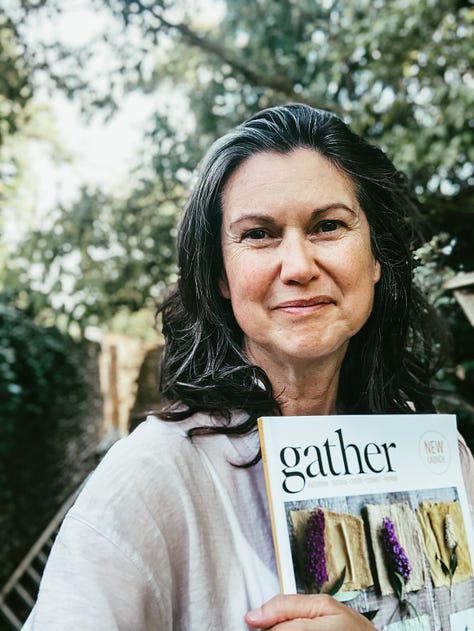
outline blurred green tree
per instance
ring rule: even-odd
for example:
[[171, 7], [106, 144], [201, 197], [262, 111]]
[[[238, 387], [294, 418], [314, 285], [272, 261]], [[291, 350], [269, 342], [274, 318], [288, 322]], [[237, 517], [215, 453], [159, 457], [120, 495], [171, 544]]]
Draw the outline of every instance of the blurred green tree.
[[15, 133], [24, 121], [23, 115], [25, 108], [32, 96], [33, 91], [30, 79], [30, 72], [25, 49], [25, 45], [21, 38], [15, 23], [9, 15], [1, 8], [0, 13], [0, 144], [3, 144], [5, 136]]
[[[473, 250], [474, 167], [472, 94], [474, 85], [473, 66], [474, 7], [467, 0], [325, 0], [321, 1], [219, 0], [212, 5], [216, 19], [204, 18], [192, 0], [95, 0], [95, 6], [110, 11], [122, 25], [122, 31], [105, 34], [103, 42], [114, 51], [115, 71], [101, 77], [98, 98], [89, 100], [89, 107], [116, 104], [124, 91], [140, 90], [156, 96], [156, 114], [149, 127], [136, 177], [137, 186], [128, 199], [105, 199], [102, 194], [86, 192], [74, 209], [59, 209], [53, 223], [30, 236], [20, 261], [9, 272], [16, 288], [26, 287], [29, 266], [34, 263], [38, 281], [36, 295], [23, 290], [23, 296], [34, 296], [36, 307], [41, 306], [41, 294], [51, 302], [62, 300], [64, 315], [82, 323], [105, 321], [119, 305], [134, 311], [173, 277], [172, 246], [174, 230], [196, 164], [213, 139], [257, 109], [285, 101], [301, 101], [336, 112], [370, 140], [382, 146], [409, 177], [418, 196], [427, 240], [444, 233], [450, 246], [438, 268], [439, 288], [446, 275], [460, 269], [474, 269]], [[455, 336], [454, 367], [443, 379], [455, 390], [473, 382], [472, 351], [473, 333], [452, 303], [441, 304], [448, 314]], [[68, 92], [80, 92], [81, 82], [68, 82]], [[61, 280], [70, 269], [68, 287]]]
[[[25, 48], [14, 22], [4, 11], [0, 8], [0, 202], [3, 202], [13, 187], [18, 171], [17, 160], [10, 159], [5, 146], [7, 142], [28, 120], [28, 108], [33, 92], [30, 80], [30, 72], [25, 53]], [[0, 228], [2, 217], [0, 213]]]
[[95, 419], [100, 417], [101, 401], [97, 391], [98, 376], [96, 350], [91, 346], [79, 345], [54, 328], [39, 327], [21, 311], [7, 306], [0, 301], [0, 537], [2, 544], [0, 551], [0, 584], [5, 581], [58, 507], [76, 488], [95, 464], [95, 453], [93, 449], [98, 440], [98, 427]]

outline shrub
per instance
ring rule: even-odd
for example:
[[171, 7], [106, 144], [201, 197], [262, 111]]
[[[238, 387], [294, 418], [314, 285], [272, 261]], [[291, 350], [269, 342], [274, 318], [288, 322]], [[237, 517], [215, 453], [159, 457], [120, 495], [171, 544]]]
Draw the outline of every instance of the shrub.
[[0, 303], [0, 539], [2, 543], [0, 550], [0, 584], [5, 580], [65, 499], [91, 467], [90, 456], [91, 430], [87, 407], [90, 398], [80, 362], [85, 359], [85, 349], [54, 328], [47, 328], [37, 325], [22, 311]]

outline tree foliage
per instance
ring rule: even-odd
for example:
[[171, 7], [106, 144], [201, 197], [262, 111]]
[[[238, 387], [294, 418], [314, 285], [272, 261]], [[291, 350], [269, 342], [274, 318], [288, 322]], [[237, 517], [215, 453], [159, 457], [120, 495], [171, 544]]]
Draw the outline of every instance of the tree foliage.
[[28, 60], [27, 47], [20, 34], [15, 17], [8, 14], [4, 8], [0, 8], [0, 146], [4, 141], [6, 136], [15, 133], [24, 122], [23, 115], [25, 108], [33, 94], [33, 88], [31, 82], [31, 71]]
[[[215, 3], [216, 21], [203, 19], [192, 0], [95, 0], [95, 6], [114, 15], [121, 28], [105, 34], [103, 42], [114, 53], [114, 71], [101, 75], [96, 99], [87, 101], [99, 108], [118, 101], [122, 92], [140, 90], [156, 97], [156, 115], [150, 122], [134, 191], [126, 198], [106, 198], [103, 194], [87, 192], [73, 208], [59, 208], [51, 223], [29, 237], [23, 259], [10, 268], [7, 287], [15, 287], [18, 299], [34, 298], [34, 309], [50, 301], [76, 322], [106, 321], [119, 305], [134, 311], [173, 277], [173, 234], [195, 166], [212, 140], [259, 108], [283, 102], [301, 101], [336, 112], [364, 136], [385, 148], [398, 166], [407, 173], [419, 197], [427, 239], [444, 232], [452, 246], [442, 262], [446, 270], [473, 269], [473, 198], [474, 168], [472, 91], [474, 87], [473, 65], [474, 7], [464, 0], [310, 0], [273, 2], [269, 0], [221, 0]], [[452, 304], [446, 304], [456, 338], [455, 359], [471, 377], [472, 334], [460, 314], [453, 316]], [[64, 81], [69, 93], [82, 94], [81, 81]], [[37, 293], [31, 291], [31, 262], [35, 268]], [[87, 87], [89, 95], [94, 89], [94, 80]], [[460, 377], [452, 377], [456, 388]], [[93, 52], [81, 53], [89, 59]]]
[[[164, 288], [165, 284], [173, 281], [175, 272], [173, 237], [175, 222], [175, 197], [180, 195], [179, 189], [164, 196], [163, 191], [156, 191], [152, 182], [144, 181], [127, 200], [117, 200], [98, 191], [92, 192], [84, 191], [79, 200], [70, 208], [59, 207], [46, 232], [39, 229], [33, 232], [22, 243], [22, 256], [11, 260], [4, 275], [4, 293], [10, 304], [16, 304], [32, 317], [38, 317], [44, 324], [53, 322], [66, 323], [101, 324], [111, 320], [119, 309], [126, 308], [133, 313], [146, 306], [153, 307], [153, 301]], [[41, 274], [36, 278], [31, 274], [32, 264], [37, 266]]]
[[[160, 254], [161, 239], [165, 253], [170, 247], [173, 228], [169, 218], [179, 214], [192, 172], [210, 141], [257, 109], [284, 101], [299, 100], [338, 112], [358, 131], [387, 149], [398, 165], [407, 171], [422, 201], [428, 236], [444, 230], [456, 240], [451, 257], [452, 268], [469, 267], [474, 172], [473, 121], [472, 113], [474, 9], [469, 3], [447, 0], [414, 3], [360, 0], [312, 2], [228, 0], [216, 5], [223, 17], [215, 23], [201, 23], [193, 2], [164, 0], [96, 0], [96, 5], [113, 13], [124, 28], [105, 40], [116, 56], [116, 71], [109, 76], [114, 101], [121, 90], [139, 89], [159, 95], [156, 118], [151, 122], [143, 162], [148, 175], [140, 178], [129, 200], [104, 200], [102, 194], [86, 194], [74, 209], [60, 209], [53, 225], [44, 234], [36, 233], [27, 252], [38, 259], [44, 258], [46, 276], [51, 272], [51, 260], [63, 271], [72, 251], [80, 254], [75, 297], [97, 305], [95, 317], [108, 317], [107, 301], [137, 307], [137, 292], [124, 290], [137, 279], [137, 290], [148, 292], [169, 277], [169, 256]], [[145, 258], [153, 252], [158, 261], [137, 266], [133, 243], [137, 243]], [[174, 106], [176, 94], [188, 101], [187, 112], [177, 117]], [[84, 230], [85, 215], [96, 228]], [[117, 278], [125, 287], [118, 298]], [[67, 89], [77, 94], [81, 81]], [[103, 262], [103, 250], [109, 248], [110, 257]], [[128, 231], [135, 223], [136, 229], [132, 236]], [[94, 103], [105, 105], [104, 97]]]
[[98, 411], [93, 400], [97, 387], [90, 386], [98, 374], [91, 374], [91, 383], [87, 384], [81, 363], [91, 367], [87, 349], [74, 343], [56, 329], [39, 327], [22, 312], [0, 303], [0, 538], [2, 542], [0, 553], [0, 584], [5, 580], [60, 504], [79, 484], [94, 464], [94, 453], [87, 449], [88, 434], [97, 430], [90, 421]]
[[25, 57], [25, 47], [21, 39], [16, 24], [0, 7], [0, 202], [4, 202], [6, 196], [13, 184], [17, 171], [15, 162], [7, 159], [5, 148], [6, 140], [17, 132], [19, 128], [28, 120], [28, 105], [31, 99], [33, 91], [30, 79], [30, 70]]

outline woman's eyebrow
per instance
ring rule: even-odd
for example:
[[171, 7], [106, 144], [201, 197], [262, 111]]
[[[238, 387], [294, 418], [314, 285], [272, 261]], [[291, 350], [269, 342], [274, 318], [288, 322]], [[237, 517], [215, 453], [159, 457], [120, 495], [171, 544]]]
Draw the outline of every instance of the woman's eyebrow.
[[338, 209], [345, 210], [353, 214], [357, 214], [357, 210], [353, 208], [342, 202], [333, 202], [331, 203], [317, 208], [312, 212], [312, 217], [316, 217], [317, 215], [330, 210], [334, 210]]
[[252, 222], [257, 224], [272, 225], [278, 225], [272, 215], [260, 214], [249, 213], [249, 214], [242, 215], [237, 219], [229, 224], [229, 228], [233, 228], [238, 226], [239, 224], [247, 222]]
[[[271, 214], [248, 213], [240, 216], [234, 221], [229, 224], [230, 229], [237, 227], [240, 223], [251, 222], [264, 225], [277, 225], [277, 222]], [[318, 215], [327, 211], [339, 209], [345, 210], [350, 213], [356, 215], [357, 211], [353, 208], [342, 202], [334, 202], [316, 208], [311, 212], [310, 221], [314, 220]]]

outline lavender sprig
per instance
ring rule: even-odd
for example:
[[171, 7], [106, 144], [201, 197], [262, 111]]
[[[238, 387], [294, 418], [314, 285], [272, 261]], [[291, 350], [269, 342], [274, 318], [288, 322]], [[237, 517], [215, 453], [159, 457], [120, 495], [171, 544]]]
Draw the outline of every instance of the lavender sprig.
[[325, 554], [325, 517], [322, 509], [317, 509], [311, 513], [306, 526], [305, 550], [306, 574], [310, 584], [314, 585], [317, 591], [320, 592], [323, 585], [327, 582], [328, 578]]
[[403, 578], [405, 583], [409, 580], [411, 573], [411, 566], [405, 551], [399, 542], [395, 531], [395, 527], [392, 521], [387, 517], [383, 519], [382, 526], [382, 541], [385, 552], [388, 565], [390, 570], [397, 573]]
[[410, 562], [404, 549], [400, 544], [396, 533], [394, 523], [386, 516], [382, 522], [381, 536], [387, 566], [388, 576], [391, 584], [400, 603], [408, 606], [412, 608], [418, 618], [418, 612], [412, 603], [404, 597], [404, 588], [411, 575], [412, 569]]

